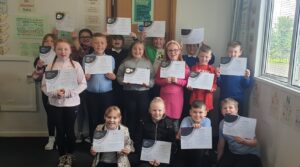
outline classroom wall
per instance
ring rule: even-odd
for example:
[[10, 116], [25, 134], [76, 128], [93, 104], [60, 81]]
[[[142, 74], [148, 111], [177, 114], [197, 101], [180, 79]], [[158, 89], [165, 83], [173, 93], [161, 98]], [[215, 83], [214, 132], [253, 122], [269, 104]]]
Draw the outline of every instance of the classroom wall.
[[[32, 60], [37, 54], [34, 49], [29, 49], [38, 46], [41, 42], [41, 37], [37, 37], [37, 39], [25, 39], [21, 36], [16, 35], [16, 18], [21, 17], [36, 17], [43, 20], [45, 33], [50, 32], [54, 26], [54, 16], [56, 11], [63, 11], [75, 18], [76, 30], [83, 28], [88, 24], [93, 28], [103, 31], [105, 27], [105, 0], [66, 0], [62, 1], [58, 0], [29, 0], [29, 2], [33, 2], [34, 5], [29, 12], [25, 11], [20, 8], [20, 3], [23, 0], [7, 0], [8, 8], [8, 19], [10, 27], [9, 31], [10, 37], [7, 42], [10, 49], [5, 56], [10, 56], [22, 59], [24, 56]], [[180, 33], [179, 29], [184, 28], [196, 28], [200, 26], [205, 28], [205, 40], [207, 44], [211, 45], [217, 57], [225, 54], [227, 43], [230, 39], [231, 30], [233, 18], [234, 0], [228, 0], [224, 1], [212, 0], [208, 1], [202, 0], [177, 0], [176, 28], [177, 32], [176, 38], [180, 40]], [[47, 134], [45, 111], [40, 100], [40, 91], [37, 85], [36, 111], [0, 111], [0, 136], [46, 136]], [[98, 2], [97, 8], [93, 8], [92, 2]], [[28, 66], [32, 66], [32, 62], [27, 62]], [[216, 58], [216, 65], [220, 61]], [[9, 78], [1, 78], [1, 79], [6, 80]], [[98, 23], [93, 25], [94, 22]]]

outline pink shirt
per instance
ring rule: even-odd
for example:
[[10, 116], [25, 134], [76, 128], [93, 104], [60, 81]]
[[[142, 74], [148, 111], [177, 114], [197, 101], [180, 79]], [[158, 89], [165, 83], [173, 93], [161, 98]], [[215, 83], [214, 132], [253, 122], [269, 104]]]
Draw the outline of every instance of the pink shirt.
[[[45, 76], [43, 77], [42, 84], [42, 91], [47, 95], [49, 99], [49, 103], [54, 106], [61, 107], [69, 107], [76, 106], [80, 104], [80, 99], [79, 95], [82, 91], [86, 89], [87, 85], [84, 73], [82, 68], [78, 62], [73, 61], [75, 68], [72, 65], [69, 59], [63, 59], [57, 58], [52, 70], [73, 69], [75, 69], [77, 75], [78, 87], [74, 89], [66, 89], [65, 92], [65, 96], [63, 97], [58, 97], [56, 91], [48, 92], [47, 93], [46, 87]], [[49, 64], [46, 69], [46, 71], [47, 71], [51, 70], [51, 68], [52, 64]]]

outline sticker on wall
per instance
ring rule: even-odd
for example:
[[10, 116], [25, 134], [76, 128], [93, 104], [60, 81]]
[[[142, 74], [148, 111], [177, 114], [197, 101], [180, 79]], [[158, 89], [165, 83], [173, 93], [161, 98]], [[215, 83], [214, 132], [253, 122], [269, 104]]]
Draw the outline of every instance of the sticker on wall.
[[273, 92], [273, 94], [271, 100], [270, 110], [269, 111], [271, 116], [276, 119], [278, 120], [279, 118], [279, 109], [280, 111], [279, 106], [280, 100], [278, 94], [278, 92]]
[[285, 123], [290, 126], [292, 125], [292, 101], [294, 100], [291, 95], [287, 95], [283, 102], [283, 107], [281, 116], [281, 120], [284, 124]]

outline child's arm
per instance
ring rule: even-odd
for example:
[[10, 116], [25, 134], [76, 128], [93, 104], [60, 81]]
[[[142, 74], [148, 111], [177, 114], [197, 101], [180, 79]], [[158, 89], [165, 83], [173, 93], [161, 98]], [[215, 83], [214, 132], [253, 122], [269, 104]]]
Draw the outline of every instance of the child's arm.
[[241, 82], [241, 86], [245, 89], [249, 88], [251, 84], [251, 82], [250, 73], [251, 73], [249, 69], [248, 68], [245, 72], [245, 74]]
[[64, 96], [66, 98], [73, 97], [80, 94], [83, 91], [87, 88], [87, 84], [86, 80], [85, 75], [82, 68], [79, 63], [75, 62], [74, 63], [77, 76], [78, 87], [74, 89], [65, 89]]
[[186, 64], [185, 69], [185, 78], [184, 79], [180, 79], [174, 78], [177, 79], [172, 82], [178, 85], [183, 87], [186, 86], [190, 72], [190, 70], [188, 66]]
[[160, 66], [156, 74], [155, 79], [155, 83], [160, 86], [164, 86], [171, 83], [171, 78], [161, 78], [160, 75], [160, 71], [161, 69]]
[[149, 64], [150, 70], [150, 81], [148, 87], [150, 87], [150, 88], [154, 86], [155, 80], [155, 74], [154, 69], [150, 61], [149, 60], [150, 66]]
[[224, 138], [219, 138], [217, 149], [217, 160], [218, 162], [221, 158], [224, 152], [225, 142]]
[[112, 69], [113, 67], [112, 72], [104, 74], [106, 75], [104, 76], [110, 80], [115, 80], [116, 78], [116, 76], [113, 72], [115, 68], [115, 60], [111, 55], [112, 63]]
[[125, 146], [123, 150], [122, 149], [121, 154], [126, 155], [127, 155], [131, 152], [134, 152], [135, 150], [133, 146], [133, 143], [130, 137], [129, 133], [128, 128], [125, 128], [124, 131], [125, 135], [124, 133], [125, 137]]
[[235, 135], [234, 139], [237, 143], [245, 145], [252, 147], [255, 147], [257, 144], [257, 139], [256, 138], [252, 139], [247, 139], [236, 136]]
[[124, 62], [119, 66], [118, 70], [116, 78], [117, 76], [117, 80], [120, 85], [124, 85], [123, 79], [124, 80], [125, 66], [125, 62]]

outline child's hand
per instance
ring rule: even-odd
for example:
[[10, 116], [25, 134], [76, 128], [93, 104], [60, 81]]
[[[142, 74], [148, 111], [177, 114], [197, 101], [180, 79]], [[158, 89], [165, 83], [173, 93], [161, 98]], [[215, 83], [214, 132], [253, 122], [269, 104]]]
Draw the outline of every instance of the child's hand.
[[215, 73], [217, 77], [220, 77], [220, 67], [216, 67]]
[[131, 151], [127, 148], [125, 148], [121, 150], [121, 155], [128, 155], [130, 152]]
[[45, 62], [43, 60], [39, 59], [37, 63], [37, 66], [38, 68], [42, 68], [45, 64]]
[[77, 39], [77, 33], [74, 31], [72, 31], [71, 34], [72, 39]]
[[235, 136], [234, 139], [237, 143], [241, 144], [245, 144], [245, 139], [242, 138], [238, 136]]
[[175, 77], [171, 77], [171, 82], [173, 83], [177, 83], [177, 78]]
[[166, 79], [167, 84], [168, 83], [172, 83], [172, 79], [173, 78], [169, 77], [167, 78]]
[[141, 41], [144, 41], [146, 37], [146, 32], [144, 31], [142, 32], [141, 33]]
[[64, 89], [61, 89], [57, 90], [57, 95], [59, 98], [64, 97], [65, 93], [65, 90]]
[[136, 33], [132, 32], [130, 32], [129, 36], [135, 39], [137, 39], [137, 37]]
[[213, 88], [209, 91], [211, 92], [215, 92], [216, 90], [217, 89]]
[[246, 69], [244, 77], [247, 79], [250, 77], [250, 70], [248, 69]]
[[193, 88], [189, 86], [187, 86], [187, 88], [189, 91], [193, 91]]
[[149, 88], [149, 85], [145, 83], [144, 83], [141, 85], [147, 88]]
[[85, 76], [86, 80], [90, 80], [91, 78], [91, 74], [85, 74]]
[[156, 160], [152, 161], [149, 161], [149, 163], [153, 166], [159, 166], [160, 164], [160, 162]]
[[105, 74], [105, 77], [111, 80], [115, 80], [116, 79], [116, 75], [113, 73], [109, 73]]
[[54, 28], [51, 30], [53, 31], [51, 32], [57, 36], [58, 32], [59, 31], [55, 28]]
[[96, 156], [97, 153], [91, 146], [90, 153], [92, 156]]
[[198, 123], [194, 123], [193, 126], [193, 128], [201, 128], [201, 125]]

